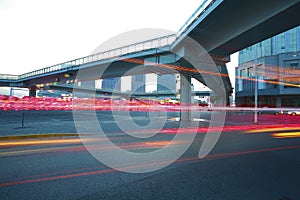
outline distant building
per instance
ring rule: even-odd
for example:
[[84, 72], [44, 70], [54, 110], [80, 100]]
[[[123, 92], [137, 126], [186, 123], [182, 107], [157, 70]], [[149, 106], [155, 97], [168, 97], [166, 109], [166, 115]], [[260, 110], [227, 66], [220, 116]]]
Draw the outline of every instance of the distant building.
[[[88, 81], [83, 81], [77, 82], [76, 81], [75, 86], [83, 89], [91, 90], [94, 90], [95, 88], [95, 80], [92, 80]], [[78, 97], [83, 98], [90, 97], [94, 96], [90, 93], [89, 93], [82, 91], [76, 91], [76, 96], [74, 93], [74, 97]]]
[[162, 75], [158, 75], [157, 78], [157, 92], [176, 92], [176, 74], [166, 74]]
[[135, 93], [145, 93], [145, 86], [146, 82], [145, 84], [146, 79], [145, 74], [140, 74], [142, 75], [136, 75], [132, 76], [132, 92]]
[[89, 89], [94, 89], [95, 87], [95, 81], [93, 80], [89, 80], [91, 81], [84, 81], [78, 82], [77, 81], [76, 86]]
[[236, 70], [236, 105], [241, 106], [254, 106], [255, 84], [256, 77], [258, 80], [258, 106], [281, 107], [300, 107], [300, 27], [296, 27], [266, 40], [246, 48], [239, 52], [239, 64]]
[[72, 94], [66, 91], [54, 90], [38, 90], [37, 95], [39, 97], [57, 97], [59, 98], [72, 96]]
[[105, 79], [103, 79], [102, 84], [102, 89], [105, 90], [115, 90], [120, 91], [121, 89], [121, 78], [119, 77], [115, 78]]

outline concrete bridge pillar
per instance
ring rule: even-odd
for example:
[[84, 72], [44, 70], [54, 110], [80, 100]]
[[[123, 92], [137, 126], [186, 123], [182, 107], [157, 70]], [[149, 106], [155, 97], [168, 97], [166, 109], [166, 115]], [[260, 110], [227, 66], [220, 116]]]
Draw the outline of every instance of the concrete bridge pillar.
[[230, 58], [229, 56], [227, 57], [213, 57], [213, 59], [217, 66], [219, 73], [223, 75], [221, 77], [224, 84], [225, 90], [225, 97], [224, 102], [226, 106], [230, 106], [230, 97], [232, 94], [233, 90], [231, 82], [229, 76], [226, 64], [228, 62], [230, 62]]
[[180, 115], [180, 120], [183, 121], [191, 121], [192, 119], [192, 115], [190, 107], [192, 102], [191, 101], [192, 95], [191, 80], [191, 76], [187, 74], [180, 74], [180, 95], [181, 105], [183, 105]]
[[30, 87], [29, 90], [29, 96], [34, 97], [36, 97], [36, 88], [34, 87]]
[[276, 107], [279, 108], [283, 105], [281, 105], [282, 103], [281, 97], [276, 97]]

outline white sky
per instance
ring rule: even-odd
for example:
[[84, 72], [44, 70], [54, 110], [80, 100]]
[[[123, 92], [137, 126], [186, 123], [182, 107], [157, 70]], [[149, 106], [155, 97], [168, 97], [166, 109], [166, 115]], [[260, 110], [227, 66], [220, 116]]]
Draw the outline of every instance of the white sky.
[[42, 0], [0, 0], [0, 22], [1, 26], [0, 37], [0, 74], [20, 74], [88, 55], [99, 45], [114, 36], [127, 31], [144, 28], [158, 28], [167, 29], [176, 32], [182, 26], [201, 3], [202, 0], [154, 0], [148, 1], [132, 0]]

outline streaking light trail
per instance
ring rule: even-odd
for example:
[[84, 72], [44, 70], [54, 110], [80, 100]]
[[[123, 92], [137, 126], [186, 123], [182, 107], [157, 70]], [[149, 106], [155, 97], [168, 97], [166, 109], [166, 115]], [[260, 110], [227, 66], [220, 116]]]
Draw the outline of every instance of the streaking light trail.
[[[34, 183], [57, 180], [62, 179], [66, 179], [85, 176], [98, 175], [108, 173], [116, 172], [116, 170], [112, 169], [101, 169], [103, 170], [92, 171], [63, 175], [45, 177], [29, 179], [21, 180], [17, 181], [7, 182], [0, 183], [0, 187], [6, 187], [24, 184], [33, 183]], [[225, 153], [209, 155], [204, 159], [200, 160], [199, 159], [198, 157], [194, 157], [184, 158], [177, 160], [176, 163], [189, 162], [198, 161], [196, 160], [202, 161], [206, 161], [225, 158], [237, 156], [240, 156], [252, 154], [265, 152], [278, 151], [286, 150], [299, 149], [300, 147], [300, 146], [283, 146], [281, 147], [269, 148], [244, 151]], [[131, 166], [136, 168], [143, 167], [147, 167], [145, 166]], [[159, 164], [157, 163], [153, 163], [153, 165]]]

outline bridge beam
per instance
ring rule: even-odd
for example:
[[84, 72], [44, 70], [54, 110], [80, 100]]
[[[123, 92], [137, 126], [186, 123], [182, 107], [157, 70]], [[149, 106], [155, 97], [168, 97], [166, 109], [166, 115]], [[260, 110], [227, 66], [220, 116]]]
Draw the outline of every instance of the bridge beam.
[[184, 106], [184, 110], [181, 110], [180, 115], [180, 120], [183, 121], [191, 121], [192, 119], [192, 114], [190, 108], [192, 95], [191, 82], [191, 75], [187, 74], [180, 74], [180, 97], [181, 105], [186, 105], [188, 106]]

